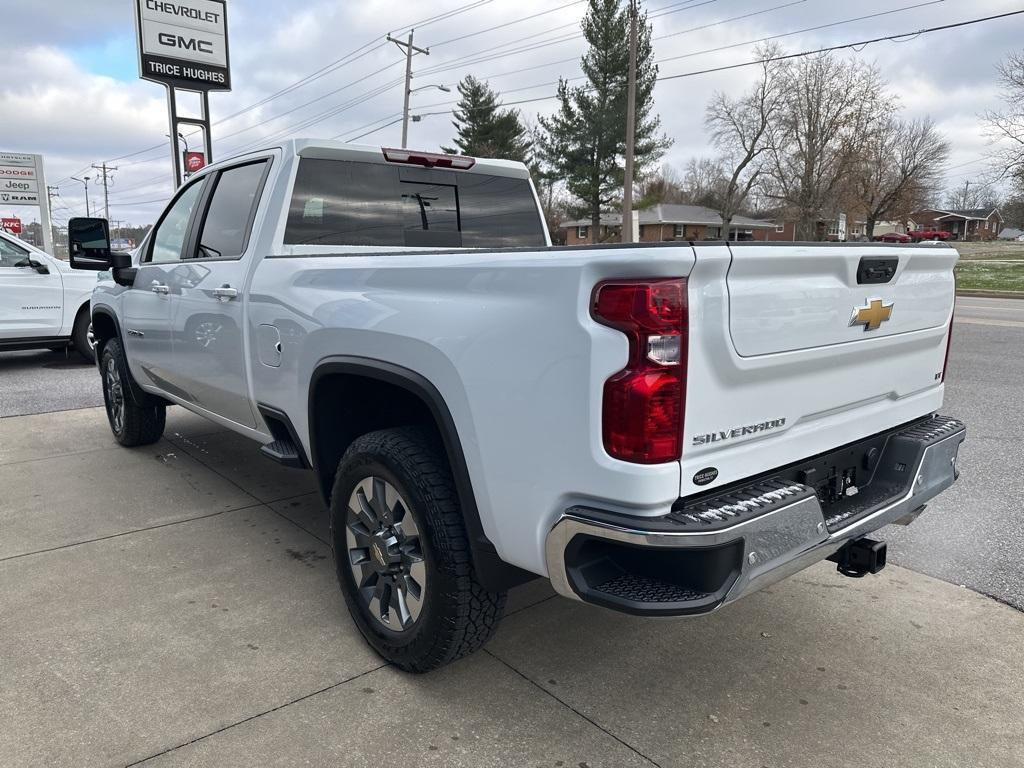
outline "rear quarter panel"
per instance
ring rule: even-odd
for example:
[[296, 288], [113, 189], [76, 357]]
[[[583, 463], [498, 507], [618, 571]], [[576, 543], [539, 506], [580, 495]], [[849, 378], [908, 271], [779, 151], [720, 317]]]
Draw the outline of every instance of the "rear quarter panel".
[[251, 359], [256, 399], [288, 413], [308, 451], [307, 397], [310, 378], [317, 365], [335, 355], [357, 356], [401, 366], [426, 377], [443, 396], [458, 430], [485, 532], [505, 561], [544, 575], [543, 539], [559, 514], [571, 504], [592, 502], [642, 515], [664, 513], [679, 494], [679, 462], [645, 467], [614, 460], [604, 452], [600, 433], [603, 382], [626, 362], [627, 342], [623, 334], [595, 323], [588, 314], [594, 285], [602, 279], [686, 276], [695, 261], [691, 246], [535, 251], [365, 254], [262, 259], [256, 270], [249, 295], [249, 332], [261, 324], [277, 325], [282, 337], [282, 365], [275, 369]]

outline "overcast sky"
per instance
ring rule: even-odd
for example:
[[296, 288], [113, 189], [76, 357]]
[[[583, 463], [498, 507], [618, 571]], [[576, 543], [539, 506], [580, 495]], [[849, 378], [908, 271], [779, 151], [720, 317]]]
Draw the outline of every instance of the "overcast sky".
[[[440, 0], [430, 3], [401, 0], [309, 0], [297, 4], [274, 0], [228, 0], [233, 92], [210, 94], [215, 159], [284, 135], [352, 139], [401, 116], [403, 56], [383, 35], [437, 14], [467, 8], [445, 20], [418, 25], [415, 41], [432, 52], [414, 59], [414, 87], [441, 84], [453, 87], [467, 73], [484, 78], [510, 102], [552, 95], [558, 77], [577, 78], [583, 43], [578, 31], [585, 0]], [[5, 44], [0, 48], [0, 150], [43, 154], [48, 183], [61, 188], [53, 219], [58, 223], [86, 211], [82, 186], [68, 177], [88, 175], [94, 215], [103, 197], [90, 164], [110, 159], [117, 167], [110, 190], [110, 219], [139, 224], [151, 222], [172, 188], [164, 87], [138, 79], [132, 0], [9, 0], [4, 3]], [[797, 0], [644, 0], [654, 27], [654, 48], [662, 76], [750, 61], [756, 39], [774, 35], [789, 52], [803, 51], [1016, 10], [1021, 0]], [[842, 52], [877, 63], [907, 117], [930, 115], [953, 144], [946, 184], [958, 184], [983, 172], [986, 141], [978, 113], [999, 106], [1001, 94], [994, 67], [1009, 51], [1024, 47], [1023, 16]], [[709, 153], [703, 125], [703, 108], [714, 90], [738, 92], [751, 85], [754, 67], [659, 82], [655, 90], [656, 107], [674, 144], [665, 161], [679, 169], [690, 157]], [[410, 146], [431, 150], [451, 141], [450, 114], [429, 114], [410, 126]], [[235, 114], [375, 40], [381, 43], [354, 61], [246, 112]], [[429, 88], [412, 95], [414, 114], [450, 111], [454, 96]], [[398, 146], [401, 126], [396, 123], [361, 137], [360, 143]], [[553, 99], [518, 105], [528, 122], [554, 109]], [[0, 209], [0, 214], [32, 219], [36, 209]]]

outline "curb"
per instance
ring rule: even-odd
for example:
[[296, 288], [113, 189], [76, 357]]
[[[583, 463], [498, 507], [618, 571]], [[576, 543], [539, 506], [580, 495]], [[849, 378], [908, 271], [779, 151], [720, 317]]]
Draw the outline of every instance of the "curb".
[[956, 289], [956, 296], [984, 298], [997, 298], [1024, 299], [1024, 292], [1016, 291], [986, 290], [962, 289]]

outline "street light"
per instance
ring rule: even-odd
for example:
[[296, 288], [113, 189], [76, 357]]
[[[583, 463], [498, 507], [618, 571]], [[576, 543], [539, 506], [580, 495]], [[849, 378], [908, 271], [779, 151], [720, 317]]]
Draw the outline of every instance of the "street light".
[[[407, 146], [408, 124], [410, 119], [409, 104], [409, 100], [412, 93], [427, 89], [434, 88], [447, 93], [451, 92], [450, 87], [439, 84], [430, 84], [413, 89], [407, 87], [405, 93], [402, 127], [402, 137], [401, 146], [404, 150]], [[409, 81], [409, 75], [407, 72], [407, 84]], [[414, 116], [413, 121], [418, 121]]]
[[74, 177], [72, 175], [71, 179], [79, 182], [84, 184], [85, 192], [85, 198], [87, 219], [91, 217], [91, 214], [89, 206], [88, 188], [88, 184], [90, 177], [86, 176], [82, 178]]

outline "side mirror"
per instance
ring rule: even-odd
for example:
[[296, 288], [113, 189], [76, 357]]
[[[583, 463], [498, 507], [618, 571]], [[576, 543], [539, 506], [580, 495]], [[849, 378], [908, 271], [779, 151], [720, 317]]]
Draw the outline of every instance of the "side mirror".
[[25, 257], [24, 259], [20, 260], [13, 265], [16, 268], [31, 268], [41, 274], [49, 274], [49, 269], [45, 264], [29, 257]]
[[70, 261], [72, 269], [100, 271], [104, 270], [131, 267], [131, 258], [129, 254], [111, 252], [108, 222], [103, 218], [71, 218], [68, 223], [68, 241]]

